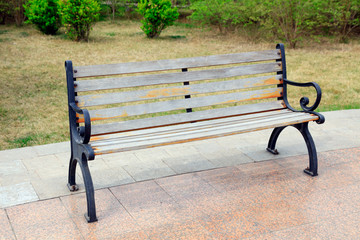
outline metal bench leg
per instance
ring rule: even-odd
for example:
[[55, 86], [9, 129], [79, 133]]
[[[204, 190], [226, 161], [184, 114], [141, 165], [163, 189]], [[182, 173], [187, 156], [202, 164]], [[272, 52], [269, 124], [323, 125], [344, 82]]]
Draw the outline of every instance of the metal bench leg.
[[71, 156], [69, 165], [68, 182], [67, 187], [68, 185], [69, 190], [73, 192], [73, 191], [77, 191], [79, 189], [76, 183], [76, 170], [77, 160], [74, 159], [73, 156]]
[[81, 162], [80, 160], [79, 163], [82, 173], [86, 192], [87, 204], [87, 214], [85, 214], [85, 217], [89, 223], [97, 221], [96, 212], [95, 201], [94, 192], [94, 188], [91, 176], [88, 165], [88, 160], [85, 154], [82, 154]]
[[279, 136], [283, 129], [284, 129], [288, 126], [284, 126], [282, 127], [278, 127], [274, 129], [270, 137], [268, 144], [268, 146], [266, 150], [273, 154], [278, 155], [276, 154], [280, 154], [279, 153], [276, 148], [275, 150], [276, 142]]
[[313, 176], [317, 176], [318, 174], [317, 172], [318, 168], [318, 164], [316, 148], [312, 137], [309, 131], [308, 126], [308, 122], [304, 122], [306, 123], [297, 124], [293, 126], [298, 129], [301, 133], [304, 138], [305, 141], [307, 146], [309, 157], [309, 167], [304, 170], [305, 173], [310, 175]]

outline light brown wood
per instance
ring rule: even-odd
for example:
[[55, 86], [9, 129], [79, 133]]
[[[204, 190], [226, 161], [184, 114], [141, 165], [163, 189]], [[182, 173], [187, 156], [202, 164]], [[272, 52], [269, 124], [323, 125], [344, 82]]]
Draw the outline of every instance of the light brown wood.
[[122, 121], [112, 123], [97, 125], [92, 125], [92, 135], [99, 135], [109, 133], [125, 131], [136, 129], [148, 128], [161, 126], [175, 124], [186, 123], [203, 120], [207, 120], [231, 116], [242, 115], [252, 113], [284, 109], [283, 101], [276, 101], [274, 102], [270, 102], [253, 104], [222, 108], [186, 113], [176, 114], [161, 116], [154, 117], [145, 119], [138, 119], [134, 120]]
[[220, 126], [212, 128], [200, 129], [198, 131], [170, 134], [166, 137], [163, 135], [157, 135], [156, 131], [153, 137], [122, 142], [115, 141], [114, 143], [108, 142], [104, 145], [100, 145], [100, 140], [96, 146], [96, 144], [92, 146], [96, 154], [100, 154], [140, 149], [167, 145], [172, 144], [208, 139], [216, 137], [227, 136], [245, 132], [261, 130], [281, 126], [291, 125], [302, 122], [313, 121], [319, 117], [308, 114], [301, 113], [297, 113], [290, 116], [272, 118], [262, 118], [252, 121], [231, 124], [231, 125]]
[[261, 87], [280, 84], [281, 75], [276, 75], [274, 76], [265, 76], [254, 78], [250, 78], [216, 82], [196, 84], [192, 85], [167, 87], [165, 88], [155, 88], [151, 89], [120, 92], [101, 94], [94, 94], [81, 96], [77, 96], [76, 99], [79, 107], [83, 107], [130, 102], [173, 97], [178, 96], [193, 95], [226, 91], [230, 91], [238, 89], [243, 89], [257, 87]]
[[[180, 133], [190, 132], [205, 128], [210, 128], [218, 126], [230, 125], [236, 123], [254, 121], [261, 118], [273, 118], [276, 116], [280, 117], [284, 115], [289, 116], [294, 113], [287, 109], [278, 109], [280, 110], [275, 110], [255, 113], [251, 113], [233, 116], [214, 118], [203, 121], [190, 122], [186, 122], [192, 124], [181, 124], [177, 126], [171, 125], [158, 127], [156, 131], [156, 135], [167, 135], [171, 134]], [[92, 144], [98, 146], [97, 141], [101, 145], [118, 140], [123, 142], [131, 139], [135, 139], [149, 137], [153, 137], [155, 129], [153, 128], [149, 128], [147, 129], [135, 130], [128, 132], [117, 133], [111, 134], [107, 134], [103, 136], [96, 136], [91, 139]]]
[[[124, 106], [122, 107], [101, 109], [97, 110], [89, 110], [91, 121], [111, 119], [122, 117], [134, 116], [139, 115], [149, 114], [191, 108], [203, 107], [215, 105], [230, 104], [238, 102], [250, 101], [262, 99], [275, 98], [281, 97], [283, 89], [281, 88], [270, 88], [266, 89], [263, 89], [246, 92], [235, 92], [231, 93], [189, 98], [190, 99], [178, 99], [166, 101], [133, 105]], [[79, 122], [83, 122], [82, 116], [79, 116]]]
[[156, 71], [161, 71], [177, 69], [221, 65], [262, 61], [274, 60], [282, 58], [280, 57], [279, 50], [275, 49], [276, 50], [271, 50], [256, 52], [250, 52], [231, 54], [207, 56], [202, 57], [184, 58], [143, 62], [134, 62], [115, 64], [84, 66], [74, 66], [74, 77], [77, 78], [97, 76], [112, 75], [134, 73]]
[[189, 82], [213, 79], [233, 77], [276, 72], [281, 70], [279, 63], [274, 62], [270, 63], [256, 64], [249, 65], [215, 69], [200, 70], [194, 71], [170, 73], [156, 74], [149, 74], [136, 76], [115, 78], [111, 78], [75, 81], [76, 85], [75, 91], [78, 92], [113, 89], [134, 87], [155, 85], [176, 83]]

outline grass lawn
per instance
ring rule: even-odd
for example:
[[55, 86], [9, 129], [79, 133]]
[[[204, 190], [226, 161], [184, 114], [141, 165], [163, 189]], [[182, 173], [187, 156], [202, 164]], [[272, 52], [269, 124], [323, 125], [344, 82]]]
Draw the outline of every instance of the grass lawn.
[[[220, 36], [216, 32], [203, 30], [189, 27], [184, 24], [178, 24], [164, 31], [159, 39], [147, 39], [141, 30], [139, 22], [127, 21], [120, 21], [115, 23], [107, 22], [97, 23], [90, 35], [90, 41], [86, 43], [79, 43], [70, 41], [62, 34], [55, 36], [45, 36], [29, 25], [19, 28], [12, 26], [0, 26], [0, 86], [0, 150], [25, 146], [43, 144], [69, 140], [66, 85], [64, 65], [64, 60], [72, 60], [75, 65], [85, 65], [154, 60], [253, 51], [274, 48], [276, 43], [263, 42], [255, 43], [249, 42], [247, 38], [237, 35]], [[353, 41], [348, 44], [326, 43], [304, 43], [304, 47], [294, 50], [286, 49], [287, 55], [288, 79], [295, 81], [303, 82], [314, 81], [319, 83], [323, 91], [323, 98], [318, 111], [324, 111], [353, 108], [360, 108], [360, 42]], [[315, 92], [310, 89], [300, 89], [290, 88], [290, 94], [292, 104], [298, 106], [298, 102], [302, 95], [315, 97]]]

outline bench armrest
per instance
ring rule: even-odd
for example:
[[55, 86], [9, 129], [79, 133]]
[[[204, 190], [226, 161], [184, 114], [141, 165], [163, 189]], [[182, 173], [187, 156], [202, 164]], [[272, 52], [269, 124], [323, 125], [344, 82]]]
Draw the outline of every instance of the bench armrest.
[[[300, 100], [300, 105], [304, 112], [310, 113], [318, 116], [320, 118], [316, 122], [320, 124], [325, 122], [325, 120], [324, 116], [314, 111], [318, 106], [320, 103], [322, 95], [322, 92], [320, 87], [317, 83], [313, 82], [303, 83], [294, 82], [287, 79], [284, 79], [284, 83], [286, 87], [287, 83], [289, 85], [301, 87], [314, 87], [316, 91], [317, 94], [316, 99], [313, 105], [311, 106], [307, 106], [309, 103], [309, 98], [307, 97], [302, 97]], [[284, 98], [286, 106], [290, 109], [294, 111], [298, 111], [291, 107], [287, 99], [287, 89], [285, 93], [285, 98]]]
[[85, 127], [80, 127], [82, 128], [78, 129], [79, 134], [82, 138], [82, 142], [83, 144], [87, 144], [89, 142], [91, 135], [91, 124], [90, 115], [88, 111], [89, 110], [79, 108], [74, 102], [70, 103], [69, 104], [69, 105], [73, 111], [74, 111], [79, 114], [84, 115], [84, 119]]

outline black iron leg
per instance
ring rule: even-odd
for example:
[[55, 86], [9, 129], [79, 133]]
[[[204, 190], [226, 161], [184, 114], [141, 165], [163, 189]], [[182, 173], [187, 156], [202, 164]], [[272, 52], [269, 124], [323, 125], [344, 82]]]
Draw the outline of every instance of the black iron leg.
[[312, 176], [316, 176], [319, 174], [317, 173], [318, 165], [317, 154], [315, 145], [312, 137], [308, 129], [308, 122], [304, 123], [294, 125], [294, 127], [298, 129], [301, 133], [304, 138], [305, 141], [307, 146], [309, 157], [309, 167], [304, 170], [304, 172]]
[[79, 161], [79, 163], [82, 173], [85, 187], [86, 191], [87, 205], [87, 214], [85, 214], [85, 218], [86, 218], [88, 222], [93, 222], [97, 221], [96, 212], [95, 202], [94, 193], [94, 189], [92, 180], [88, 165], [88, 160], [84, 153], [82, 156], [81, 161]]
[[284, 127], [278, 127], [274, 129], [271, 135], [269, 140], [267, 149], [266, 150], [273, 154], [278, 154], [278, 152], [276, 148], [275, 150], [276, 142], [279, 136], [282, 131], [282, 130], [286, 128], [286, 126], [282, 126]]
[[77, 161], [71, 155], [69, 166], [68, 183], [67, 185], [70, 191], [77, 191], [79, 189], [77, 185], [76, 184], [76, 169]]

